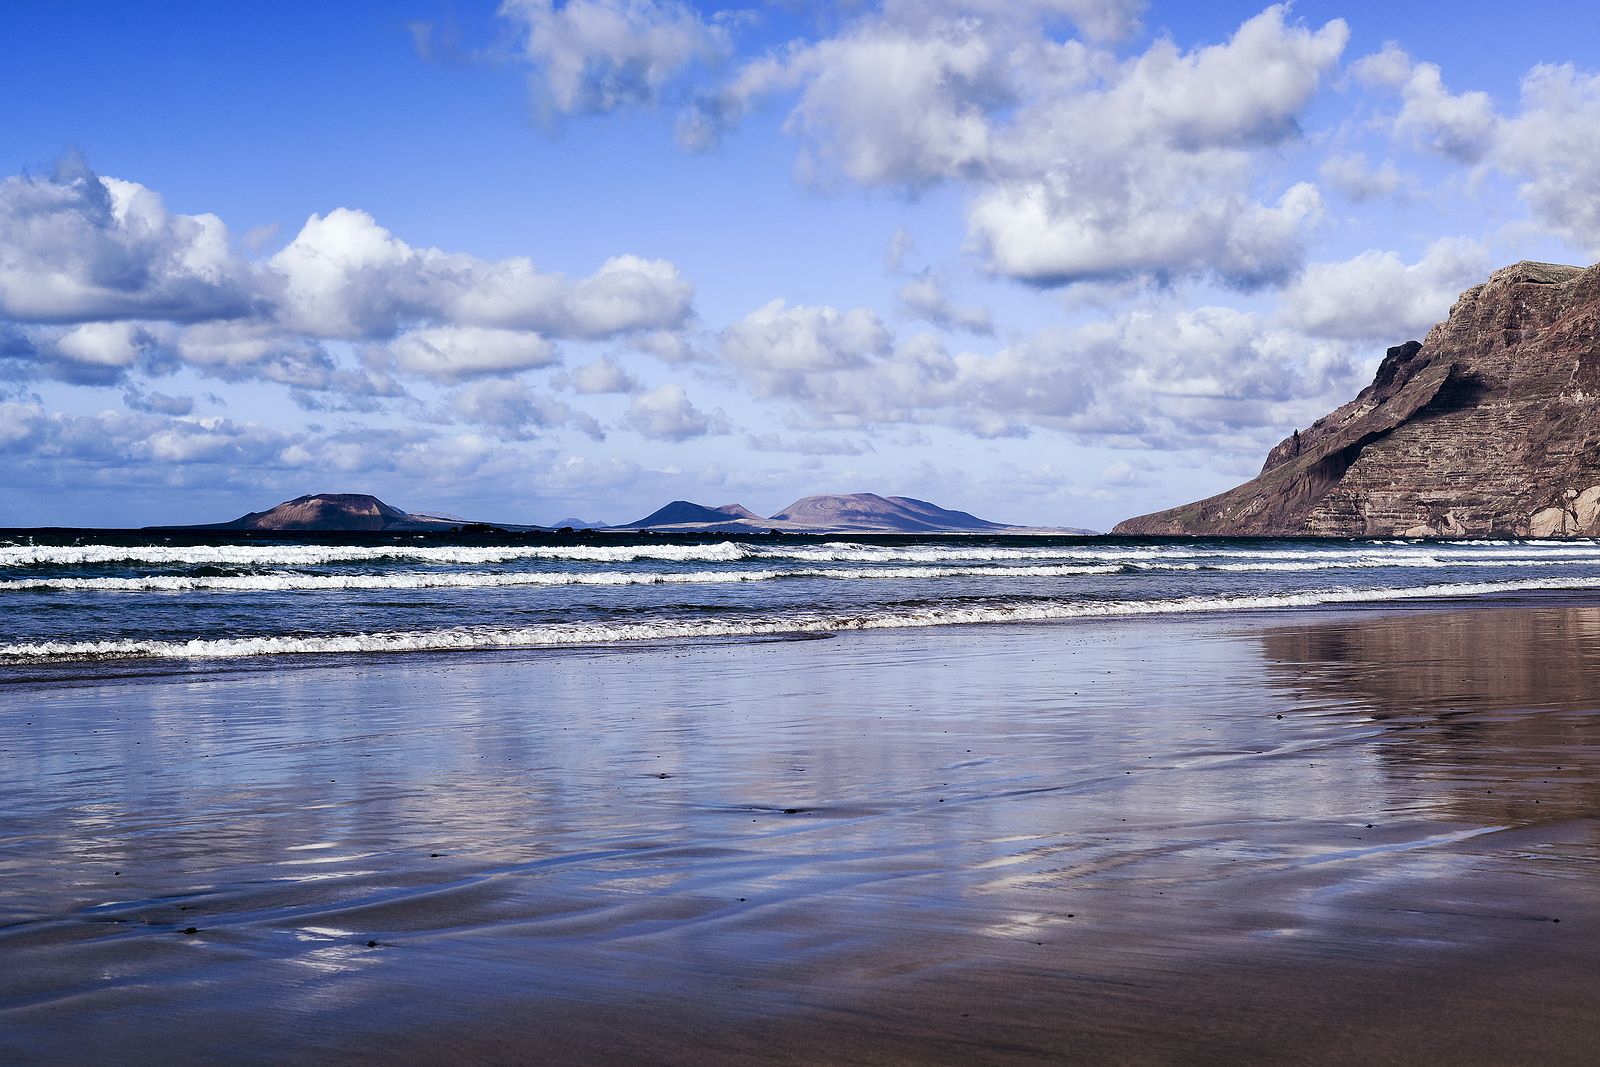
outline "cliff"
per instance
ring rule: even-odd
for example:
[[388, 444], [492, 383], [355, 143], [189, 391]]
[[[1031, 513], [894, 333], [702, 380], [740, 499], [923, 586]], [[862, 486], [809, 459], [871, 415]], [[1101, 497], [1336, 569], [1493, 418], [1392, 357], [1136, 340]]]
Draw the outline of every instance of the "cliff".
[[1488, 281], [1461, 294], [1446, 321], [1432, 328], [1426, 338], [1389, 349], [1372, 383], [1348, 403], [1272, 448], [1258, 477], [1215, 497], [1118, 523], [1116, 534], [1380, 536], [1564, 536], [1600, 534], [1600, 309], [1600, 269], [1525, 262], [1495, 272]]

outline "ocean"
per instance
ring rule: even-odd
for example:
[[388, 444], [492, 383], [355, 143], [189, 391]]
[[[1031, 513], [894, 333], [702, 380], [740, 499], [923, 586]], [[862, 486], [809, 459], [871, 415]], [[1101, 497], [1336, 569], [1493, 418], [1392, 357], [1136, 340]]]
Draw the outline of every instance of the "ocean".
[[1198, 540], [1025, 537], [694, 537], [628, 536], [450, 541], [412, 535], [278, 540], [147, 536], [83, 531], [70, 534], [0, 533], [0, 665], [99, 663], [189, 664], [282, 656], [316, 656], [798, 636], [856, 630], [1031, 622], [1088, 617], [1250, 610], [1600, 587], [1600, 542], [1202, 539]]

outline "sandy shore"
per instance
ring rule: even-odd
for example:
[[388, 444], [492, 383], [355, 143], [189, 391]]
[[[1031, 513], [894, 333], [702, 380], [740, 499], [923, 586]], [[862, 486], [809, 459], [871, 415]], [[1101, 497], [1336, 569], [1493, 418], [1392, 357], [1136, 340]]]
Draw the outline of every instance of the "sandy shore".
[[1600, 609], [1548, 601], [848, 634], [825, 640], [286, 664], [232, 673], [0, 683], [0, 1062], [806, 1062], [1224, 1062], [1246, 1055], [1292, 1062], [1596, 1062], [1600, 1046]]

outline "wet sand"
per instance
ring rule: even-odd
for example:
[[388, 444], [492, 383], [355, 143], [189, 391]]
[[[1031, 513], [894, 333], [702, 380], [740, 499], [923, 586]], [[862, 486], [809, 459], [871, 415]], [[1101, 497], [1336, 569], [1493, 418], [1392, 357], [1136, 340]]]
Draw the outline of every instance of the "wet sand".
[[824, 640], [270, 664], [232, 673], [0, 683], [0, 1057], [6, 1063], [133, 1062], [1225, 1062], [1247, 1056], [1293, 1062], [1596, 1062], [1600, 1047], [1600, 609], [1546, 598], [1512, 602], [848, 634]]

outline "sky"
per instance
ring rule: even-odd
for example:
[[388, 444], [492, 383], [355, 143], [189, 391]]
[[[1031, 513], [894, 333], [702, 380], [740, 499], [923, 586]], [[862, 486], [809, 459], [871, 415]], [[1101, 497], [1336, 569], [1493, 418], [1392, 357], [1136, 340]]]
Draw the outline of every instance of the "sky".
[[1356, 394], [1390, 345], [1425, 336], [1461, 291], [1522, 258], [1590, 264], [1600, 248], [1600, 24], [1570, 4], [1300, 2], [1290, 5], [1079, 0], [901, 0], [697, 5], [670, 0], [547, 0], [124, 4], [11, 0], [0, 6], [0, 526], [112, 526], [219, 521], [308, 492], [370, 492], [404, 509], [504, 522], [633, 521], [673, 498], [774, 512], [807, 493], [867, 491], [917, 497], [1008, 523], [1096, 527], [1223, 490], [1255, 474], [1270, 446]]

